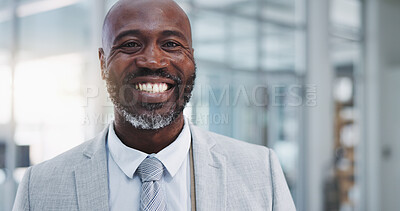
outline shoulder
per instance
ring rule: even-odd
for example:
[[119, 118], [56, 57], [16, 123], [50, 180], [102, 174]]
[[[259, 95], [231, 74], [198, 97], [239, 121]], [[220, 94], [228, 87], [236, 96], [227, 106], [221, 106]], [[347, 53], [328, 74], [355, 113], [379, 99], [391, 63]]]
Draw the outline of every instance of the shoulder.
[[243, 164], [251, 162], [254, 164], [265, 166], [269, 166], [269, 164], [271, 157], [275, 157], [275, 153], [270, 149], [264, 146], [249, 143], [219, 134], [213, 132], [207, 131], [201, 128], [192, 125], [191, 130], [194, 136], [201, 139], [202, 143], [204, 141], [209, 142], [205, 144], [215, 144], [213, 150], [219, 153], [224, 155], [229, 162], [237, 164]]
[[245, 153], [249, 152], [258, 154], [260, 153], [265, 155], [265, 153], [269, 153], [270, 149], [264, 146], [253, 144], [239, 140], [223, 135], [208, 131], [199, 127], [192, 125], [191, 124], [191, 129], [192, 135], [193, 135], [198, 138], [204, 139], [208, 139], [214, 141], [218, 148], [221, 147], [228, 153], [233, 152], [240, 152]]
[[51, 177], [55, 178], [58, 175], [66, 175], [71, 174], [75, 167], [85, 161], [91, 156], [96, 153], [100, 153], [105, 150], [105, 136], [106, 134], [104, 130], [103, 132], [94, 137], [94, 138], [84, 142], [81, 144], [53, 158], [36, 165], [32, 166], [30, 173], [34, 178], [44, 178]]
[[[106, 134], [105, 130], [94, 138], [83, 143], [49, 160], [33, 166], [28, 169], [19, 185], [17, 194], [14, 206], [14, 210], [49, 210], [53, 206], [59, 206], [60, 203], [70, 207], [70, 210], [76, 210], [76, 170], [82, 170], [84, 167], [93, 165], [96, 166], [100, 166], [104, 164], [103, 160], [106, 160], [105, 137]], [[92, 159], [94, 158], [102, 158], [100, 159]]]
[[90, 140], [83, 143], [57, 156], [49, 160], [43, 162], [36, 165], [32, 166], [32, 171], [44, 172], [45, 169], [47, 175], [49, 171], [56, 170], [56, 171], [61, 168], [66, 169], [74, 166], [78, 163], [79, 163], [84, 159], [84, 155], [83, 153], [84, 149], [94, 140]]
[[277, 157], [273, 150], [263, 146], [248, 143], [218, 134], [206, 131], [192, 125], [192, 137], [197, 139], [197, 145], [202, 145], [203, 154], [210, 154], [211, 160], [217, 159], [227, 176], [225, 185], [229, 191], [227, 192], [228, 196], [228, 204], [232, 210], [237, 210], [245, 206], [253, 210], [295, 210], [295, 208], [280, 165]]
[[264, 146], [254, 144], [239, 140], [219, 134], [212, 132], [208, 132], [210, 136], [211, 137], [216, 140], [216, 144], [219, 145], [225, 149], [223, 150], [230, 154], [231, 153], [249, 153], [253, 154], [260, 155], [260, 154], [265, 155], [269, 153], [270, 149]]

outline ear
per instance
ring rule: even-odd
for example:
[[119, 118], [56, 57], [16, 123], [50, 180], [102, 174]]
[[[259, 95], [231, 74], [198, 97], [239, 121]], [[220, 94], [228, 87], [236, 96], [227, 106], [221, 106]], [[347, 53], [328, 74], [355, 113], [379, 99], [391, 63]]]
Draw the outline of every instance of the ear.
[[105, 78], [105, 72], [107, 71], [106, 68], [106, 61], [104, 52], [103, 48], [99, 48], [98, 51], [100, 64], [101, 66], [101, 76], [104, 81]]

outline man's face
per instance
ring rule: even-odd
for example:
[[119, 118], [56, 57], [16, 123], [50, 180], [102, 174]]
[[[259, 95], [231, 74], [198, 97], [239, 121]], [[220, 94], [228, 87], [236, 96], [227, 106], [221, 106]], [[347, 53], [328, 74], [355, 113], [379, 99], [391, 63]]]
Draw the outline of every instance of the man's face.
[[191, 43], [191, 35], [189, 22], [183, 12], [174, 4], [167, 2], [136, 1], [117, 6], [110, 14], [103, 30], [103, 43], [104, 51], [100, 50], [100, 58], [102, 65], [102, 74], [107, 83], [107, 87], [110, 97], [114, 104], [116, 111], [135, 127], [141, 129], [159, 129], [168, 125], [181, 114], [185, 105], [190, 99], [195, 77], [195, 65]]

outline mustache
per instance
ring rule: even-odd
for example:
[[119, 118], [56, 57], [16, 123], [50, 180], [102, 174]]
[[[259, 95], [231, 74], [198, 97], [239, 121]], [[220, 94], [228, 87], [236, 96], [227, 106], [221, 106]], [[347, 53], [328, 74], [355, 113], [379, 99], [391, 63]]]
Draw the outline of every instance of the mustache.
[[137, 72], [133, 73], [134, 72], [130, 72], [124, 77], [123, 82], [123, 84], [126, 85], [133, 79], [137, 77], [148, 76], [156, 76], [170, 79], [172, 80], [178, 85], [182, 84], [182, 80], [180, 77], [167, 73], [166, 69], [162, 68], [163, 69], [152, 70], [145, 68], [139, 68]]

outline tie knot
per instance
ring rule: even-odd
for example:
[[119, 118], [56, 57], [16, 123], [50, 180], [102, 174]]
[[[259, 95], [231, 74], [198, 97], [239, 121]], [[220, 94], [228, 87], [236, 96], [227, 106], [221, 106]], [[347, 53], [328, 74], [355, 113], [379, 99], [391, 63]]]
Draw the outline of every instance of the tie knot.
[[161, 162], [161, 161], [154, 157], [146, 157], [139, 166], [137, 170], [137, 173], [140, 178], [142, 182], [156, 181], [160, 180], [163, 174], [163, 165]]

